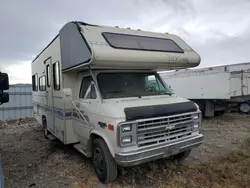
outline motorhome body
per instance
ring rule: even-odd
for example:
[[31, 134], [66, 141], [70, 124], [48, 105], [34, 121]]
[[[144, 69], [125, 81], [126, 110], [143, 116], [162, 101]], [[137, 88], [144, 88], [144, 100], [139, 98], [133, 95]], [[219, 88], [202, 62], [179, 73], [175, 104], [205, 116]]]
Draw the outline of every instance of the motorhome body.
[[104, 184], [116, 180], [117, 172], [117, 164], [121, 166], [132, 166], [157, 159], [171, 156], [182, 157], [186, 156], [192, 148], [201, 144], [203, 136], [199, 132], [201, 125], [201, 119], [199, 107], [194, 103], [171, 93], [166, 84], [156, 72], [159, 70], [194, 67], [200, 63], [200, 56], [181, 39], [174, 35], [149, 32], [111, 27], [91, 25], [81, 22], [68, 22], [54, 39], [32, 62], [32, 76], [34, 112], [36, 119], [43, 125], [45, 136], [54, 136], [65, 144], [71, 144], [87, 157], [92, 157], [97, 176]]

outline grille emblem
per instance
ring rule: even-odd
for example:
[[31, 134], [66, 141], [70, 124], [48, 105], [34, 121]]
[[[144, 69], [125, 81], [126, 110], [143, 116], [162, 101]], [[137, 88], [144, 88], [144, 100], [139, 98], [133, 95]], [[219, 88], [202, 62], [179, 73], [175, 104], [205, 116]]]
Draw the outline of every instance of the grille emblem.
[[175, 128], [175, 125], [169, 125], [165, 127], [165, 130], [171, 130]]

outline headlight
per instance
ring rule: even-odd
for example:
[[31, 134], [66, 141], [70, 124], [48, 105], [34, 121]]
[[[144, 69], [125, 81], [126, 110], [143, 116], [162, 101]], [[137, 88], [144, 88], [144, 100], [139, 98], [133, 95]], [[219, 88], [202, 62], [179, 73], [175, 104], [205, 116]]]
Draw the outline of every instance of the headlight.
[[127, 144], [132, 143], [132, 136], [125, 136], [127, 137], [123, 137], [122, 140], [122, 144]]
[[124, 122], [123, 124], [122, 122], [120, 126], [118, 123], [118, 138], [117, 136], [118, 145], [122, 147], [127, 147], [136, 145], [137, 141], [136, 131], [137, 129], [137, 122]]
[[126, 125], [122, 125], [122, 132], [130, 132], [132, 129], [132, 125], [130, 124], [124, 124]]
[[193, 120], [198, 120], [199, 119], [199, 115], [197, 114], [193, 116]]
[[195, 128], [193, 129], [198, 129], [199, 127], [199, 123], [194, 123], [193, 127]]

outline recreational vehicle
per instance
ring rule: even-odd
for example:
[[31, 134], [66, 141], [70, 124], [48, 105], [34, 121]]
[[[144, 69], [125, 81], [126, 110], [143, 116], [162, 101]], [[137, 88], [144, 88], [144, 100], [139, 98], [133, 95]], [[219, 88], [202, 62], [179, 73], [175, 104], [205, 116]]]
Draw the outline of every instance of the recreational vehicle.
[[78, 21], [68, 23], [61, 28], [58, 34], [32, 62], [32, 72], [34, 115], [38, 121], [42, 124], [45, 136], [49, 138], [55, 138], [66, 144], [71, 144], [80, 152], [87, 157], [92, 157], [94, 169], [100, 181], [108, 184], [117, 178], [117, 166], [126, 167], [137, 165], [162, 158], [172, 157], [178, 160], [185, 159], [193, 148], [199, 146], [202, 142], [203, 136], [200, 131], [202, 121], [199, 107], [193, 102], [173, 94], [164, 81], [156, 71], [161, 70], [167, 70], [199, 66], [200, 57], [192, 48], [176, 35], [150, 32], [122, 28], [93, 25]]

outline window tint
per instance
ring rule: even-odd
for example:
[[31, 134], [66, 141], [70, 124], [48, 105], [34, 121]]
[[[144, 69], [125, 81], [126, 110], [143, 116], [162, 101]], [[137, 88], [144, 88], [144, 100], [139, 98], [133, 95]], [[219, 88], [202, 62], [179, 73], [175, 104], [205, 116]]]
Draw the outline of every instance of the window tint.
[[32, 76], [32, 85], [33, 91], [38, 91], [38, 75], [36, 74]]
[[60, 90], [60, 72], [59, 68], [60, 70], [59, 63], [60, 62], [57, 62], [53, 64], [53, 79], [54, 83], [53, 81], [54, 89], [56, 90]]
[[51, 79], [50, 74], [50, 65], [47, 65], [46, 68], [46, 79], [47, 87], [50, 87], [51, 80], [50, 82]]
[[137, 50], [156, 51], [171, 52], [180, 53], [184, 53], [183, 49], [180, 48], [173, 40], [162, 38], [146, 37], [142, 36], [130, 35], [121, 34], [113, 33], [103, 33], [103, 35], [106, 40], [109, 44], [111, 46], [115, 48], [126, 49]]
[[84, 98], [89, 87], [92, 80], [92, 77], [88, 76], [90, 77], [86, 77], [82, 79], [82, 81], [80, 91], [79, 97], [82, 98]]
[[45, 76], [43, 76], [39, 78], [39, 90], [41, 91], [45, 91], [46, 89]]

